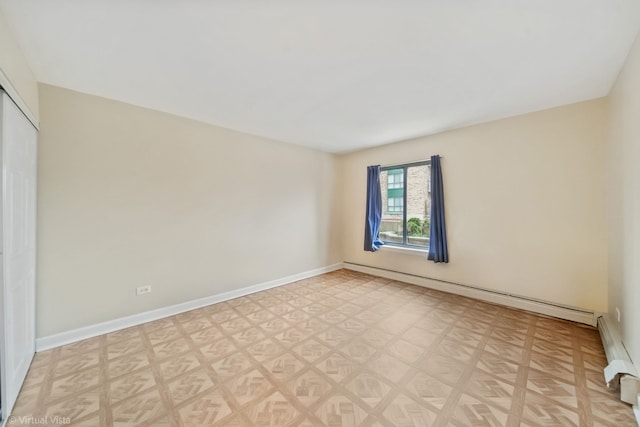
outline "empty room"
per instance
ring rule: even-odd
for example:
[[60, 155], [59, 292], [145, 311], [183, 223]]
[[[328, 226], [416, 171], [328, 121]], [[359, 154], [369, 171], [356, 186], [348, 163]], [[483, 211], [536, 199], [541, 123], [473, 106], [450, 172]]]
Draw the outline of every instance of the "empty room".
[[1, 159], [0, 426], [248, 426], [415, 427], [448, 426], [640, 426], [640, 119], [640, 0], [359, 1], [0, 0], [0, 125]]

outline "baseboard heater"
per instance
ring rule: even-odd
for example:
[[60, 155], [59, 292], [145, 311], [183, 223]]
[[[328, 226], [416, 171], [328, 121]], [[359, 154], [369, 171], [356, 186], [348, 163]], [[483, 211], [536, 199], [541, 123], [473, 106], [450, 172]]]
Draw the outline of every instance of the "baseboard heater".
[[600, 316], [597, 321], [598, 327], [607, 359], [608, 364], [604, 369], [604, 375], [606, 383], [609, 388], [619, 389], [621, 401], [634, 405], [634, 410], [636, 417], [640, 424], [640, 378], [637, 370], [628, 353], [616, 328], [611, 323], [609, 316]]
[[392, 270], [353, 263], [345, 262], [344, 268], [360, 272], [420, 286], [476, 299], [513, 308], [524, 310], [558, 318], [590, 325], [596, 327], [597, 314], [592, 311], [566, 306], [545, 301], [465, 284]]

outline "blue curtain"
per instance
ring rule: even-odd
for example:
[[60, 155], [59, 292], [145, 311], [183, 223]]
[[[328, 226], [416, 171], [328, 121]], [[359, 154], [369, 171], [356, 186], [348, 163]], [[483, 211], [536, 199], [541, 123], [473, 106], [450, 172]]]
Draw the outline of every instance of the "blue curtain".
[[448, 253], [446, 233], [445, 218], [444, 196], [442, 174], [440, 156], [436, 155], [431, 157], [431, 182], [432, 196], [431, 211], [430, 238], [428, 258], [436, 263], [448, 263]]
[[365, 226], [364, 251], [376, 252], [384, 243], [379, 239], [379, 234], [382, 212], [382, 200], [380, 184], [380, 165], [367, 167], [367, 188], [366, 211]]

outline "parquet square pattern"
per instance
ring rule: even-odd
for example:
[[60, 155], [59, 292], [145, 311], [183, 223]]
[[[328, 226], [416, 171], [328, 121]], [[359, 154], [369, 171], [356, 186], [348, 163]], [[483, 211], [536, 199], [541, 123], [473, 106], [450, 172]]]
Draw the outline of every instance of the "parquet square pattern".
[[285, 426], [375, 427], [482, 426], [636, 426], [632, 408], [619, 400], [617, 393], [605, 387], [602, 370], [607, 363], [597, 329], [351, 271], [341, 270], [36, 354], [8, 425], [149, 426]]

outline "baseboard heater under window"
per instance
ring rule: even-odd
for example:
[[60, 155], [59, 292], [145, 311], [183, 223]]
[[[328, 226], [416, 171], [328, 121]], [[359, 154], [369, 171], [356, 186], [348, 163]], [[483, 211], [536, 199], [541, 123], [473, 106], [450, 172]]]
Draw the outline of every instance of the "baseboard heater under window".
[[604, 369], [604, 376], [608, 387], [620, 390], [620, 397], [622, 401], [634, 405], [634, 411], [637, 419], [640, 423], [640, 379], [638, 372], [629, 355], [615, 327], [611, 324], [611, 320], [606, 316], [600, 316], [597, 321], [598, 327], [607, 359], [608, 364]]

